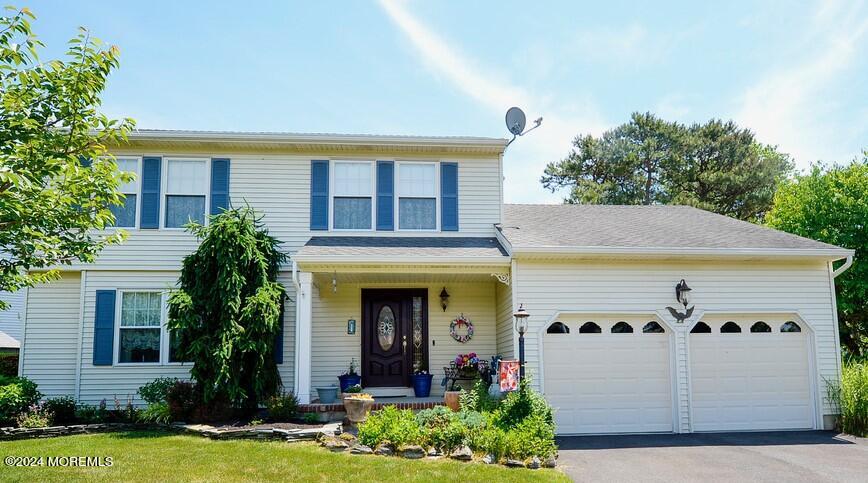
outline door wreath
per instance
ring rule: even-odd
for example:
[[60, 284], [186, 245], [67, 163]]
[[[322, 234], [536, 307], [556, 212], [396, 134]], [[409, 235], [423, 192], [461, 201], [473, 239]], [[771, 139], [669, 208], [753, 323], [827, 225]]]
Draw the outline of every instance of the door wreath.
[[450, 334], [453, 339], [461, 343], [466, 343], [473, 337], [474, 329], [472, 322], [462, 314], [452, 321], [450, 325]]

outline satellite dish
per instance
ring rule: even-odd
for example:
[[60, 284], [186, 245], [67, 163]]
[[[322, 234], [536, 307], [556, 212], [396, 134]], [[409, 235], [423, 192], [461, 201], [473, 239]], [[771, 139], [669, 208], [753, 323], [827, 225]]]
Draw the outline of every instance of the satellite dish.
[[506, 113], [505, 119], [507, 128], [514, 136], [518, 136], [522, 134], [526, 125], [526, 117], [523, 111], [517, 107], [511, 107]]

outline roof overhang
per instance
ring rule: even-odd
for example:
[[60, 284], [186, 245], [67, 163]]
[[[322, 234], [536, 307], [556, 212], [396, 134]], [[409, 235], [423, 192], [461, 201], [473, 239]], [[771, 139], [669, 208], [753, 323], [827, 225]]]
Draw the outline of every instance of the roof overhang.
[[633, 257], [654, 258], [727, 259], [809, 259], [836, 260], [852, 257], [856, 251], [847, 249], [811, 249], [725, 248], [689, 247], [680, 248], [658, 247], [579, 247], [557, 246], [521, 246], [511, 245], [509, 249], [514, 258], [567, 258], [576, 257], [580, 258], [617, 257], [629, 258]]
[[343, 153], [416, 153], [448, 155], [453, 154], [476, 156], [500, 156], [504, 151], [507, 140], [502, 138], [414, 136], [300, 133], [192, 131], [150, 130], [135, 130], [129, 134], [127, 140], [113, 147], [117, 149], [166, 149], [224, 151], [254, 151], [327, 154], [339, 155]]

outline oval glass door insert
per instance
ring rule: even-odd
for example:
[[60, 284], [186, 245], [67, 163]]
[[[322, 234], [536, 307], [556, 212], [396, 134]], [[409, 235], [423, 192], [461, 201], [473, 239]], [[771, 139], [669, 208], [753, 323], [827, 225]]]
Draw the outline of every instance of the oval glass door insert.
[[383, 306], [380, 310], [377, 319], [377, 327], [378, 341], [381, 348], [385, 351], [389, 350], [393, 345], [395, 337], [395, 318], [392, 309], [388, 306]]

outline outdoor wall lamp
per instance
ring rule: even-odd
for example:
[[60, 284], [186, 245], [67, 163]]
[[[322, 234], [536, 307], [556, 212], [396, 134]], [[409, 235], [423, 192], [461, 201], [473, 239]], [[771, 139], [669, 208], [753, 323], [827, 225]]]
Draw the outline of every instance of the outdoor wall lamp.
[[440, 300], [440, 304], [443, 311], [445, 312], [447, 309], [448, 305], [448, 301], [450, 296], [445, 287], [444, 286], [439, 296]]
[[676, 300], [684, 306], [685, 313], [680, 313], [677, 309], [670, 307], [665, 307], [676, 320], [678, 323], [682, 323], [691, 316], [694, 310], [695, 306], [688, 307], [691, 298], [690, 293], [692, 289], [687, 285], [685, 280], [683, 278], [675, 287]]
[[525, 356], [524, 335], [527, 331], [528, 327], [528, 319], [530, 314], [524, 309], [523, 304], [520, 304], [519, 308], [513, 315], [515, 323], [515, 329], [519, 334], [519, 375], [520, 379], [524, 379], [525, 371]]

